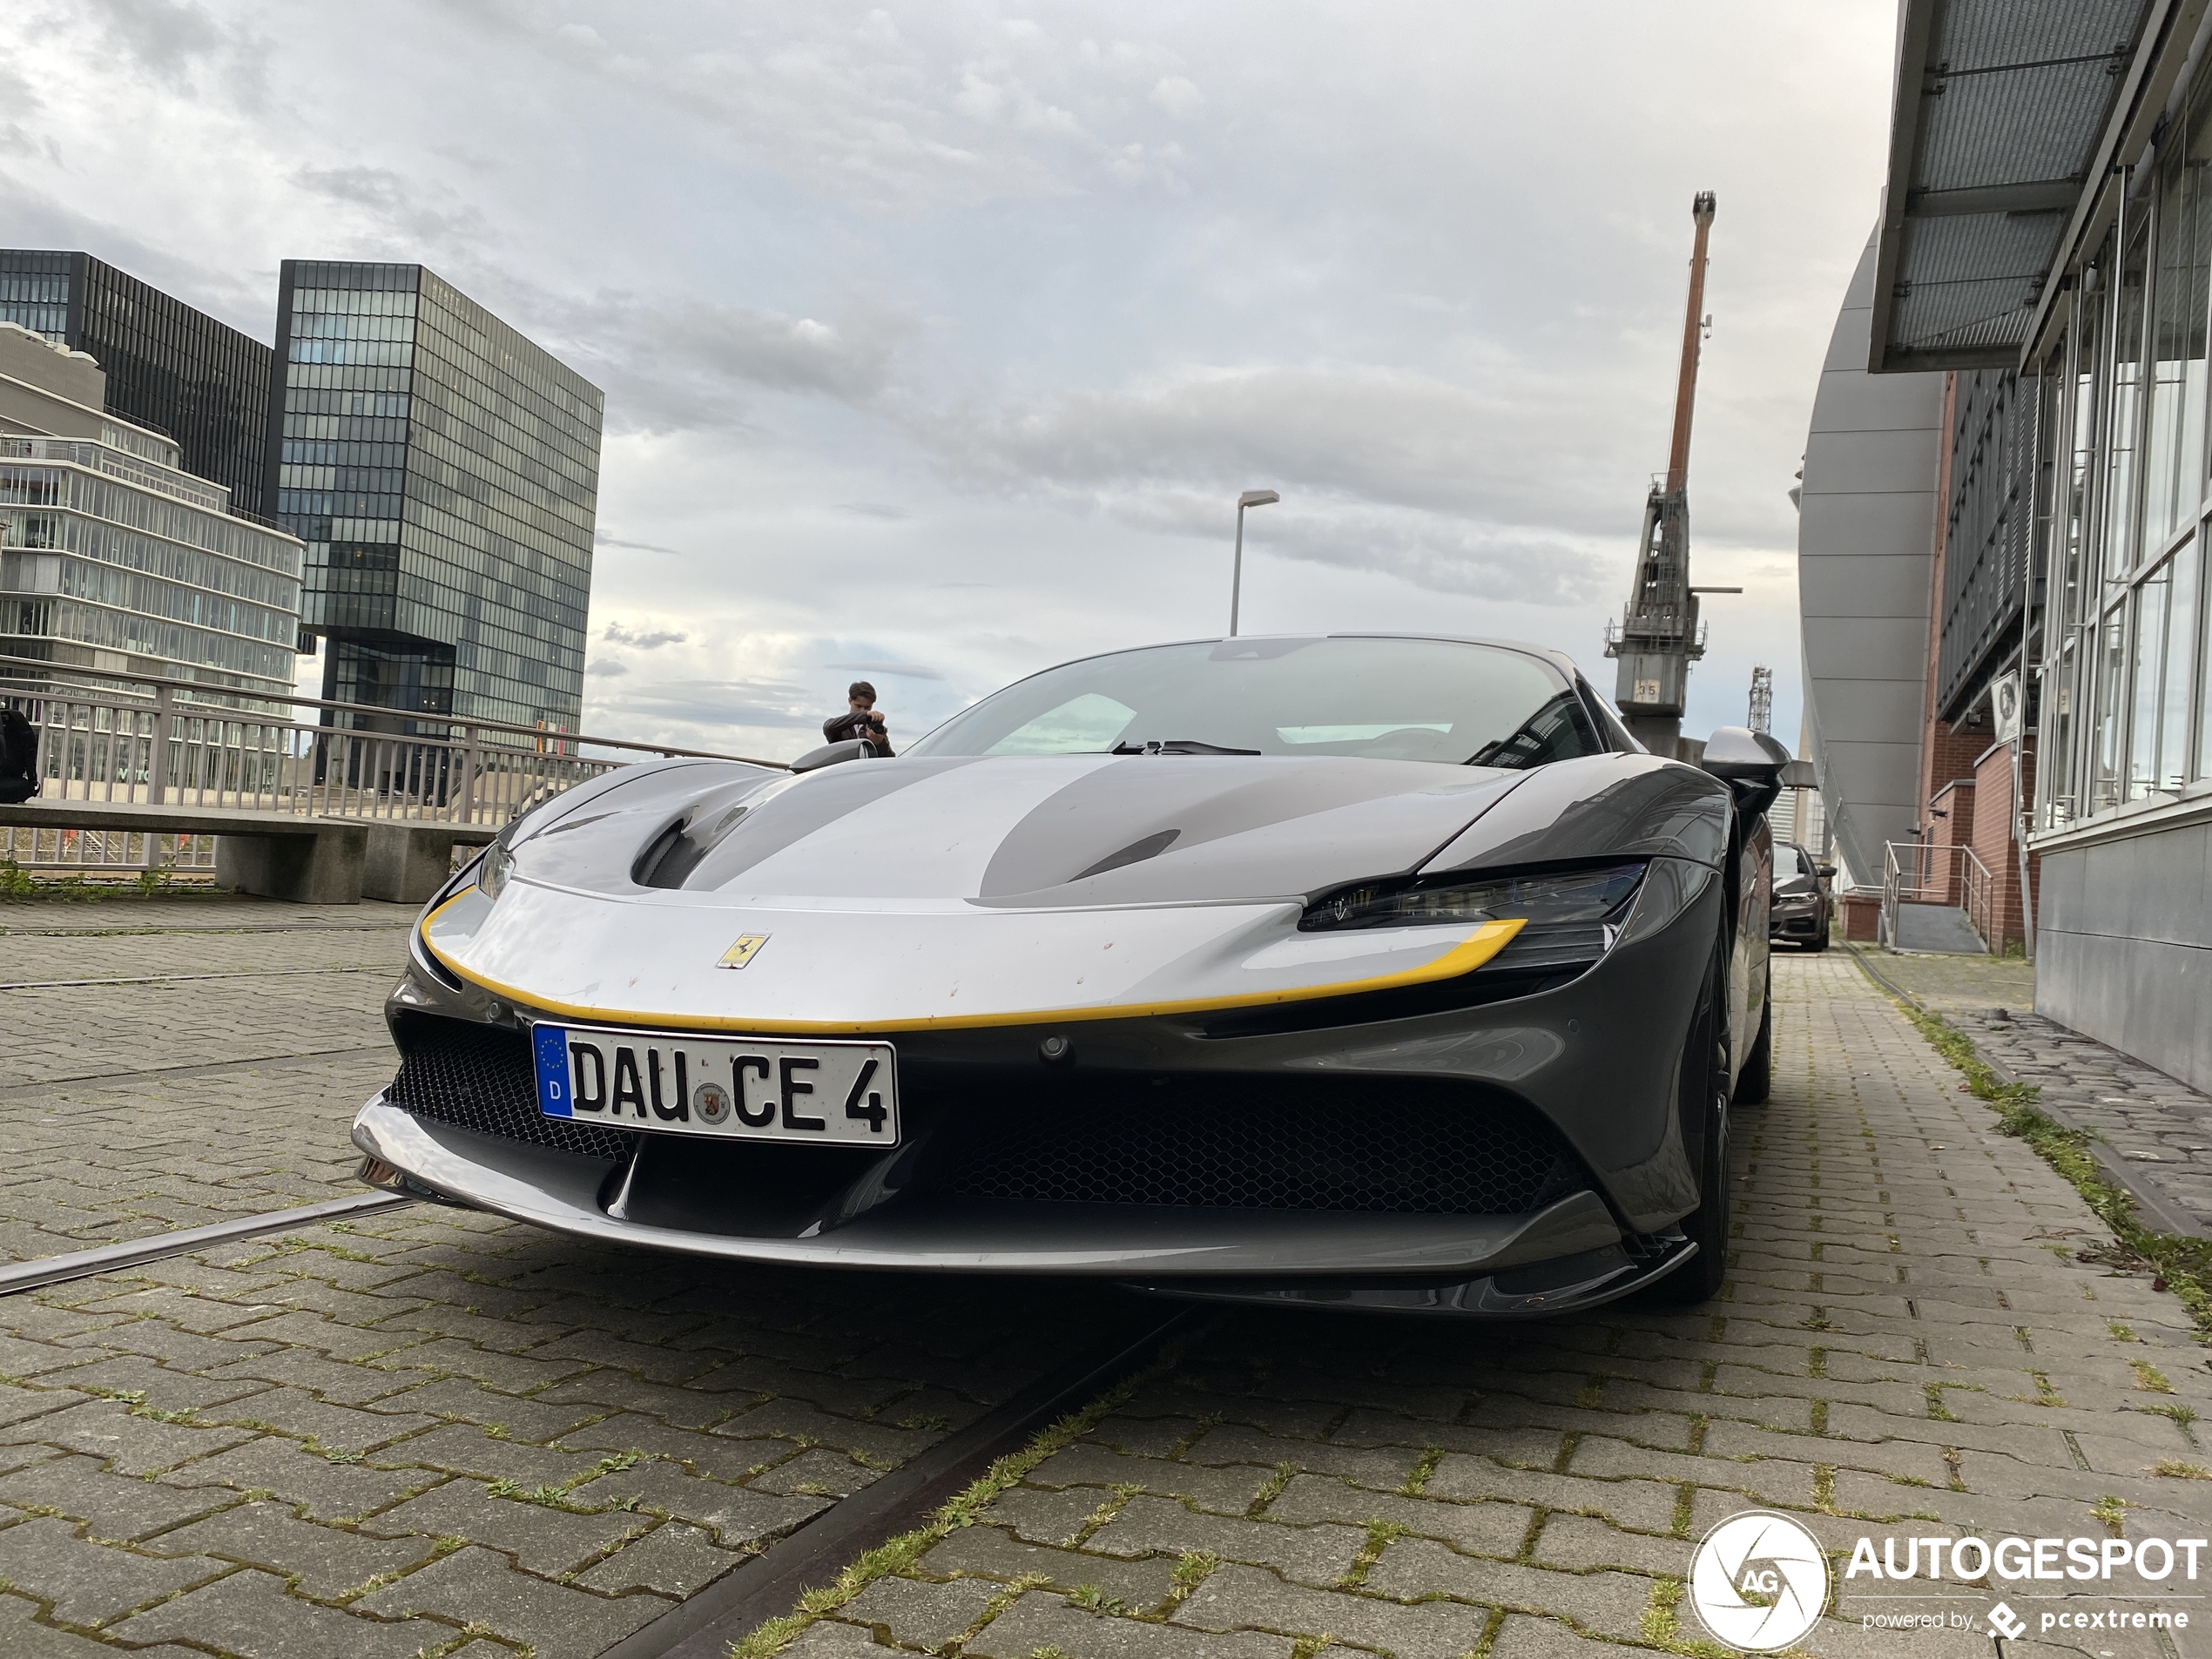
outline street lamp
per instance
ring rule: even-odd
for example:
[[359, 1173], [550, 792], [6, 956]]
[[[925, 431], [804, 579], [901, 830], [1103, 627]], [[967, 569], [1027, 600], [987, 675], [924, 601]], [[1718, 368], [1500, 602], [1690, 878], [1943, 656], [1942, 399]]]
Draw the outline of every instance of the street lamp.
[[1238, 613], [1241, 582], [1241, 556], [1244, 512], [1248, 508], [1278, 502], [1280, 499], [1278, 493], [1271, 489], [1244, 491], [1238, 499], [1235, 558], [1232, 571], [1232, 590], [1229, 636], [1237, 637], [1238, 628]]

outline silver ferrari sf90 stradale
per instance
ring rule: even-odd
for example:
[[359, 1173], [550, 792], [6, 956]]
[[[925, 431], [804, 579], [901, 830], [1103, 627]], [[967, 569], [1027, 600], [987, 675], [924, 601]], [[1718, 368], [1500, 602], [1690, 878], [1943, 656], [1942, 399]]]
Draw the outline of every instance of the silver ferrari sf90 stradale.
[[402, 1064], [355, 1120], [365, 1180], [585, 1237], [746, 1263], [1097, 1276], [1177, 1296], [1471, 1316], [1524, 1316], [1589, 1306], [1645, 1286], [1694, 1301], [1718, 1289], [1728, 1235], [1730, 1103], [1764, 1099], [1769, 1072], [1769, 806], [1788, 755], [1770, 737], [1723, 728], [1696, 767], [1645, 753], [1564, 656], [1532, 647], [1464, 639], [1338, 635], [1200, 641], [1108, 654], [1047, 670], [982, 700], [892, 759], [861, 739], [814, 752], [790, 771], [704, 759], [624, 767], [547, 801], [516, 821], [425, 910], [388, 1014]]

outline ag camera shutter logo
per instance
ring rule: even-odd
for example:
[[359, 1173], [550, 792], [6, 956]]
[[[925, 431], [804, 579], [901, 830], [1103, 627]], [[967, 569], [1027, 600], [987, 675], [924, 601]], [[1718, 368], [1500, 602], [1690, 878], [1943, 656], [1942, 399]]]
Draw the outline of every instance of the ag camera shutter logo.
[[1690, 1602], [1708, 1631], [1722, 1644], [1747, 1653], [1771, 1653], [1792, 1646], [1813, 1629], [1827, 1608], [1831, 1583], [1828, 1558], [1816, 1538], [1794, 1519], [1771, 1512], [1750, 1511], [1721, 1521], [1700, 1542], [1692, 1558], [1689, 1585]]

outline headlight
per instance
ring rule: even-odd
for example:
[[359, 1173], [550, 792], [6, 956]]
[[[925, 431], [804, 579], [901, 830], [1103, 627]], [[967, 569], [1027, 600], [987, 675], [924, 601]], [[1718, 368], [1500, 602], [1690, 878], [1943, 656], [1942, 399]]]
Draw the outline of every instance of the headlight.
[[1619, 921], [1644, 874], [1643, 863], [1626, 863], [1596, 869], [1493, 876], [1472, 880], [1450, 876], [1417, 878], [1411, 881], [1349, 887], [1327, 896], [1308, 908], [1298, 925], [1302, 930], [1390, 927], [1433, 923], [1478, 924], [1485, 921], [1521, 919], [1534, 926]]
[[513, 866], [513, 856], [508, 846], [508, 837], [512, 828], [511, 824], [486, 849], [477, 867], [476, 884], [487, 899], [496, 900], [503, 889]]

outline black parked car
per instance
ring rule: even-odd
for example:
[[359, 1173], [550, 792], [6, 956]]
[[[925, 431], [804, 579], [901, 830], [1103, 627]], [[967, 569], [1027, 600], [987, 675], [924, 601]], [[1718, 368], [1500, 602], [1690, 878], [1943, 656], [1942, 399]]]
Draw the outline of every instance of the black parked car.
[[1770, 917], [1770, 935], [1772, 941], [1794, 943], [1815, 952], [1829, 948], [1834, 907], [1831, 882], [1836, 871], [1833, 864], [1816, 862], [1803, 846], [1777, 842], [1773, 851], [1773, 895]]

